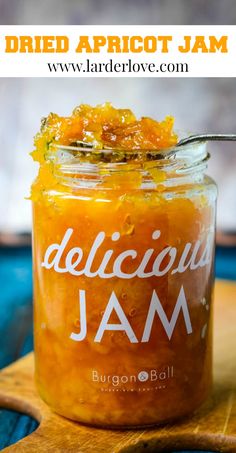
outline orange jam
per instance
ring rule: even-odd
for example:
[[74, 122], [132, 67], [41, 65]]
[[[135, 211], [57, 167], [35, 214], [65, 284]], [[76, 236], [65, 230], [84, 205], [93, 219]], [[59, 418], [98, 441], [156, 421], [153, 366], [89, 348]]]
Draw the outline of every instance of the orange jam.
[[95, 108], [84, 106], [77, 107], [69, 118], [51, 114], [43, 121], [40, 133], [36, 135], [34, 157], [40, 164], [39, 174], [32, 187], [33, 215], [34, 295], [34, 318], [36, 381], [41, 396], [56, 412], [71, 419], [93, 425], [112, 427], [138, 427], [162, 423], [190, 414], [202, 404], [209, 394], [212, 377], [212, 297], [216, 190], [214, 182], [204, 175], [207, 157], [205, 143], [174, 148], [178, 139], [173, 130], [173, 119], [169, 116], [161, 123], [145, 117], [138, 121], [130, 110], [116, 110], [109, 103]]

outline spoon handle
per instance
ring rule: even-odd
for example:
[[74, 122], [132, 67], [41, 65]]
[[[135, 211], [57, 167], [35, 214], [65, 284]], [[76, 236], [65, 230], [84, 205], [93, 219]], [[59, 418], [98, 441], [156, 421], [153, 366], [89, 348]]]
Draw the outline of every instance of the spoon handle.
[[180, 146], [196, 142], [215, 141], [236, 141], [236, 134], [195, 134], [197, 135], [192, 135], [183, 139], [182, 139], [178, 142], [176, 146]]

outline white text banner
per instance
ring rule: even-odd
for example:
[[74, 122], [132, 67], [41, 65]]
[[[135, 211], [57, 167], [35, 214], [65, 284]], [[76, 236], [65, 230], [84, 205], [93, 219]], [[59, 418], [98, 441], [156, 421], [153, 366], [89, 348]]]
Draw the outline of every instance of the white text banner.
[[7, 77], [236, 77], [236, 26], [157, 26], [84, 26], [25, 26], [0, 26], [0, 77]]

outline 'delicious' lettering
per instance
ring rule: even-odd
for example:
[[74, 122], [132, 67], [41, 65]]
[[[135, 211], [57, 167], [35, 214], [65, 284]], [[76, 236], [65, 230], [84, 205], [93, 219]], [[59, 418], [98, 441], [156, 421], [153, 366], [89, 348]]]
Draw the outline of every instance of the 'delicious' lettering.
[[[99, 232], [94, 241], [87, 257], [83, 268], [78, 268], [84, 256], [83, 248], [76, 246], [67, 251], [68, 245], [73, 233], [73, 228], [68, 228], [60, 244], [55, 243], [50, 245], [47, 249], [41, 266], [46, 269], [54, 269], [55, 272], [62, 273], [68, 273], [75, 276], [85, 276], [89, 278], [99, 277], [105, 279], [116, 277], [123, 279], [130, 279], [137, 277], [142, 279], [152, 277], [160, 277], [170, 272], [173, 274], [178, 273], [182, 273], [189, 269], [193, 271], [199, 268], [207, 266], [210, 262], [213, 243], [213, 234], [209, 234], [206, 239], [205, 243], [198, 240], [194, 243], [186, 243], [186, 244], [180, 257], [177, 261], [177, 251], [176, 247], [168, 246], [155, 255], [155, 248], [149, 248], [141, 257], [137, 250], [131, 249], [122, 251], [119, 255], [114, 258], [114, 249], [104, 251], [103, 257], [96, 269], [94, 269], [98, 254], [100, 252], [106, 237], [105, 232]], [[125, 262], [137, 263], [137, 268], [130, 273], [125, 272]], [[111, 237], [112, 242], [119, 241], [121, 236], [119, 232], [114, 232]], [[157, 241], [161, 235], [161, 231], [157, 230], [152, 233], [152, 240]], [[146, 270], [152, 259], [153, 263], [151, 270], [148, 273]], [[108, 266], [112, 268], [112, 272], [107, 272]]]

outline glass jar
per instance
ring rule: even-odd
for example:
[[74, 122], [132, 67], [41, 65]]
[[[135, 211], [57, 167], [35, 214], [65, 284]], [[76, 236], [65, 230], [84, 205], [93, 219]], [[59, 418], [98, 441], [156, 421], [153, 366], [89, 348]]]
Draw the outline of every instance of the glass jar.
[[48, 154], [48, 161], [53, 183], [49, 177], [41, 193], [33, 203], [34, 308], [34, 321], [36, 380], [41, 397], [58, 413], [71, 419], [96, 426], [129, 428], [152, 425], [170, 421], [191, 413], [203, 403], [209, 394], [212, 380], [212, 293], [214, 265], [215, 207], [217, 193], [215, 183], [204, 174], [208, 157], [206, 144], [191, 144], [160, 153], [135, 151], [129, 152], [85, 150], [71, 147], [61, 147]]

